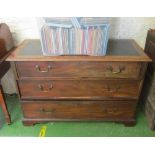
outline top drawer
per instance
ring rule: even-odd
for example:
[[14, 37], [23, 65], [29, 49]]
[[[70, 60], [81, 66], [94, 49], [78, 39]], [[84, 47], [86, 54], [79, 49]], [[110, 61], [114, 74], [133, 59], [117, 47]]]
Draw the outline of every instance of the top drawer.
[[55, 77], [78, 78], [88, 78], [86, 77], [93, 78], [132, 78], [136, 79], [139, 78], [141, 69], [141, 63], [135, 62], [94, 62], [90, 61], [84, 62], [85, 61], [79, 62], [70, 62], [72, 61], [66, 62], [59, 61], [53, 62], [39, 62], [35, 61], [37, 62], [16, 62], [16, 66], [18, 75], [20, 78], [29, 77], [42, 77], [51, 78]]

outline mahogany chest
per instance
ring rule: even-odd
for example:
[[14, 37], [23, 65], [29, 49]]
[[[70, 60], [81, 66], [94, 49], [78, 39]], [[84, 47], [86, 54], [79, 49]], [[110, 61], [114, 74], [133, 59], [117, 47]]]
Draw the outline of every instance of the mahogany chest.
[[14, 49], [13, 40], [10, 30], [7, 24], [4, 23], [0, 23], [0, 106], [2, 109], [5, 115], [6, 122], [9, 124], [11, 123], [11, 120], [6, 103], [6, 102], [3, 89], [1, 82], [1, 80], [6, 73], [7, 73], [10, 68], [10, 63], [5, 61], [8, 56], [12, 51]]
[[145, 46], [145, 50], [143, 51], [149, 55], [152, 60], [152, 62], [148, 64], [148, 67], [146, 72], [145, 81], [142, 91], [141, 96], [141, 101], [143, 104], [145, 109], [145, 113], [148, 121], [148, 126], [149, 124], [150, 129], [155, 130], [155, 29], [152, 29], [148, 30]]
[[121, 122], [127, 125], [134, 125], [137, 105], [142, 86], [147, 64], [147, 62], [152, 61], [149, 58], [135, 42], [134, 40], [110, 40], [108, 44], [107, 56], [56, 56], [48, 57], [42, 55], [40, 40], [25, 40], [8, 58], [7, 60], [12, 62], [12, 67], [14, 70], [15, 76], [23, 113], [23, 125], [30, 125], [38, 123], [53, 121], [110, 121]]

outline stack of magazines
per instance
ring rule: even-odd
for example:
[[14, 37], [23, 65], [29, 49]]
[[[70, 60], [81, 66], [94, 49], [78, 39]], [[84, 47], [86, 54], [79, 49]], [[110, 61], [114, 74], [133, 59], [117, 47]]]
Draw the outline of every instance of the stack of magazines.
[[58, 55], [91, 55], [98, 56], [105, 55], [106, 53], [108, 38], [108, 32], [109, 24], [105, 22], [106, 21], [101, 18], [44, 18], [44, 25], [43, 23], [40, 30], [41, 34], [41, 40], [43, 52], [44, 55], [49, 55], [53, 56]]

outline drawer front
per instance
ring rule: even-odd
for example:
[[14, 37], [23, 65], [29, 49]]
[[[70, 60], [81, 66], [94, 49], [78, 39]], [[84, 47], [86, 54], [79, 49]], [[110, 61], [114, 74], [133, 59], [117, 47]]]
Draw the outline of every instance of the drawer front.
[[74, 98], [79, 99], [81, 98], [86, 99], [97, 99], [110, 98], [108, 99], [117, 98], [131, 98], [135, 99], [138, 97], [139, 89], [139, 81], [123, 80], [80, 80], [82, 81], [74, 80], [19, 80], [18, 83], [20, 90], [21, 98], [24, 99], [70, 99]]
[[71, 78], [76, 77], [74, 78], [81, 77], [90, 77], [109, 78], [138, 78], [140, 75], [141, 63], [133, 62], [85, 62], [17, 62], [16, 65], [18, 74], [20, 78], [25, 77], [44, 77], [48, 78], [55, 77], [69, 77]]
[[22, 107], [25, 119], [26, 118], [41, 118], [46, 119], [50, 118], [57, 119], [106, 119], [133, 118], [135, 114], [136, 105], [136, 101], [132, 100], [130, 101], [22, 101]]

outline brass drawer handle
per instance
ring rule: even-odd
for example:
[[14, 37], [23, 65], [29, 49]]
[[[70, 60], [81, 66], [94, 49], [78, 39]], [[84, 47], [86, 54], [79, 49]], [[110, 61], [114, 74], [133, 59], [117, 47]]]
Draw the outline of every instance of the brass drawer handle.
[[50, 87], [46, 90], [43, 85], [39, 84], [38, 87], [39, 88], [41, 92], [50, 92], [52, 90], [53, 86], [51, 83]]
[[107, 108], [103, 108], [103, 112], [109, 114], [107, 113], [111, 114], [116, 113], [118, 110], [118, 108], [114, 108], [110, 109]]
[[50, 66], [52, 65], [48, 65], [46, 69], [44, 70], [43, 71], [39, 65], [36, 65], [35, 67], [37, 71], [41, 72], [42, 73], [46, 73], [50, 71], [52, 67]]
[[117, 111], [117, 109], [110, 109], [112, 110], [108, 110], [107, 113], [112, 114], [116, 113]]
[[118, 86], [117, 86], [113, 88], [109, 87], [111, 86], [107, 86], [104, 88], [108, 90], [108, 92], [116, 92], [122, 87]]
[[40, 109], [39, 111], [43, 113], [47, 113], [51, 114], [56, 111], [55, 110], [55, 109], [48, 110], [44, 109]]
[[123, 67], [119, 67], [117, 71], [114, 70], [113, 67], [109, 66], [111, 67], [106, 68], [113, 74], [118, 74], [122, 72], [124, 69], [125, 71], [125, 69], [124, 65]]

